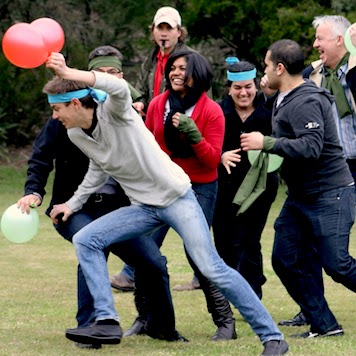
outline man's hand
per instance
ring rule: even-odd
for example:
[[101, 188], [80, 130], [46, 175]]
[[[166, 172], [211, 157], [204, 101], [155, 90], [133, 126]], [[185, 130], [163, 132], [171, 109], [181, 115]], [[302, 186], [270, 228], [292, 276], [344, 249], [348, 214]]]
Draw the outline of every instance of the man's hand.
[[64, 78], [66, 73], [69, 69], [66, 64], [64, 56], [60, 53], [54, 52], [52, 52], [48, 58], [46, 62], [46, 67], [49, 68], [53, 69], [56, 75], [62, 78]]
[[276, 90], [269, 87], [269, 84], [267, 75], [265, 75], [261, 78], [260, 83], [260, 87], [264, 94], [268, 97], [274, 95], [276, 92]]
[[41, 204], [41, 200], [40, 197], [34, 194], [31, 194], [27, 195], [18, 200], [17, 205], [18, 208], [20, 208], [22, 213], [27, 212], [25, 213], [30, 214], [30, 208], [34, 208]]
[[64, 204], [54, 205], [50, 213], [50, 217], [52, 220], [54, 224], [58, 224], [58, 215], [63, 214], [62, 221], [65, 222], [73, 212], [72, 211], [67, 205], [68, 204], [62, 203]]
[[249, 133], [245, 133], [240, 135], [240, 137], [241, 147], [243, 151], [254, 150], [262, 150], [263, 148], [263, 143], [264, 135], [259, 132], [253, 132]]
[[144, 108], [144, 104], [141, 102], [140, 101], [132, 103], [132, 105], [137, 111], [141, 116], [145, 116], [145, 114], [143, 110]]
[[232, 174], [231, 173], [230, 167], [236, 167], [236, 163], [240, 162], [241, 160], [241, 156], [238, 154], [236, 154], [242, 150], [240, 149], [234, 149], [236, 150], [227, 151], [222, 154], [221, 158], [221, 162], [224, 166], [225, 167], [228, 174]]

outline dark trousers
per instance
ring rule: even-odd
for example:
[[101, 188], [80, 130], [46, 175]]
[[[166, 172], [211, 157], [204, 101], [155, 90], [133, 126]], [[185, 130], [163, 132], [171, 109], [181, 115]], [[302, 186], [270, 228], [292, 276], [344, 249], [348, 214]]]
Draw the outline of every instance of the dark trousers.
[[350, 186], [328, 191], [309, 201], [294, 200], [288, 197], [275, 223], [275, 237], [272, 256], [272, 263], [275, 271], [291, 296], [298, 304], [311, 323], [311, 331], [321, 333], [334, 329], [337, 325], [336, 319], [330, 310], [324, 296], [324, 289], [322, 273], [322, 268], [337, 282], [341, 283], [352, 291], [356, 292], [356, 260], [348, 254], [350, 231], [355, 219], [355, 186]]
[[270, 174], [268, 178], [267, 190], [251, 205], [247, 211], [237, 216], [236, 215], [239, 206], [231, 203], [232, 198], [219, 200], [214, 217], [213, 228], [215, 244], [219, 254], [229, 266], [237, 270], [249, 283], [260, 299], [262, 298], [262, 286], [266, 281], [263, 271], [263, 258], [261, 250], [261, 238], [267, 219], [270, 208], [275, 199], [278, 189], [278, 178], [276, 174]]

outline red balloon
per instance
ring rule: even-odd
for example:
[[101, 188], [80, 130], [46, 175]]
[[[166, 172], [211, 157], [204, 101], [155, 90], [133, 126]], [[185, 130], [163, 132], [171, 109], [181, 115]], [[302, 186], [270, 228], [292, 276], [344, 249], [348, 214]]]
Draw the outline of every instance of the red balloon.
[[49, 54], [52, 52], [60, 52], [63, 47], [64, 43], [64, 32], [62, 28], [59, 23], [54, 20], [50, 18], [39, 18], [30, 23], [35, 28], [41, 33], [44, 40], [45, 46]]
[[41, 33], [29, 24], [23, 22], [12, 25], [5, 33], [2, 40], [2, 47], [5, 57], [13, 64], [21, 68], [35, 68], [46, 62], [48, 55]]

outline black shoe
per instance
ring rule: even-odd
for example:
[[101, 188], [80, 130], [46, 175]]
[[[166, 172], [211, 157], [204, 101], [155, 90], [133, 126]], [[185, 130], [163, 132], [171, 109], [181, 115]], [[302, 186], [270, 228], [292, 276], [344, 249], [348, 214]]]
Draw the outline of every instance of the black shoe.
[[75, 346], [79, 348], [90, 349], [101, 349], [101, 344], [85, 344], [77, 342], [76, 341]]
[[126, 337], [138, 335], [145, 335], [146, 333], [146, 322], [136, 319], [132, 326], [125, 332], [124, 331], [123, 337]]
[[146, 330], [146, 334], [152, 338], [166, 341], [171, 342], [178, 342], [176, 341], [183, 342], [189, 342], [189, 340], [187, 339], [178, 332], [179, 331], [174, 330], [174, 331], [170, 333], [165, 333], [167, 332], [162, 333], [150, 330], [148, 327]]
[[101, 320], [95, 322], [91, 325], [87, 327], [71, 329], [66, 329], [66, 337], [71, 340], [83, 344], [119, 344], [121, 340], [122, 335], [122, 331], [120, 326], [118, 322], [111, 319]]
[[299, 313], [292, 318], [293, 319], [279, 321], [278, 324], [278, 325], [285, 326], [300, 326], [309, 325], [310, 323], [309, 321], [303, 313], [304, 312], [299, 312]]
[[341, 336], [344, 335], [344, 332], [341, 325], [337, 325], [339, 326], [335, 329], [328, 331], [325, 333], [319, 333], [310, 331], [303, 333], [299, 334], [295, 334], [291, 335], [291, 337], [296, 338], [302, 338], [309, 339], [319, 337], [337, 336]]
[[237, 339], [237, 335], [235, 329], [235, 320], [234, 320], [230, 323], [226, 323], [220, 326], [219, 326], [214, 335], [211, 339], [213, 341], [221, 341], [232, 340]]
[[276, 356], [286, 354], [288, 351], [289, 347], [286, 341], [284, 340], [271, 340], [264, 343], [264, 350], [261, 356]]

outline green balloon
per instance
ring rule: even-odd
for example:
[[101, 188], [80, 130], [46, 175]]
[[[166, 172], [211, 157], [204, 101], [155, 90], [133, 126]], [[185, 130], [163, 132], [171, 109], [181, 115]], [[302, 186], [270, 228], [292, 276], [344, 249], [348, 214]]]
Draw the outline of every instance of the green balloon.
[[[269, 173], [274, 171], [278, 169], [281, 165], [283, 161], [283, 158], [278, 155], [269, 153], [269, 159], [267, 171]], [[253, 164], [259, 155], [261, 151], [262, 150], [251, 150], [247, 152], [249, 161], [251, 165]]]
[[356, 55], [356, 46], [354, 46], [351, 40], [349, 32], [349, 30], [348, 28], [345, 34], [344, 41], [346, 49], [349, 51], [351, 55]]
[[13, 204], [5, 210], [2, 216], [1, 221], [1, 230], [6, 239], [12, 242], [17, 243], [24, 243], [32, 239], [36, 235], [38, 231], [39, 221], [39, 217], [36, 209], [30, 209], [30, 214], [25, 213], [27, 212], [22, 213], [21, 209], [17, 208], [17, 204]]

